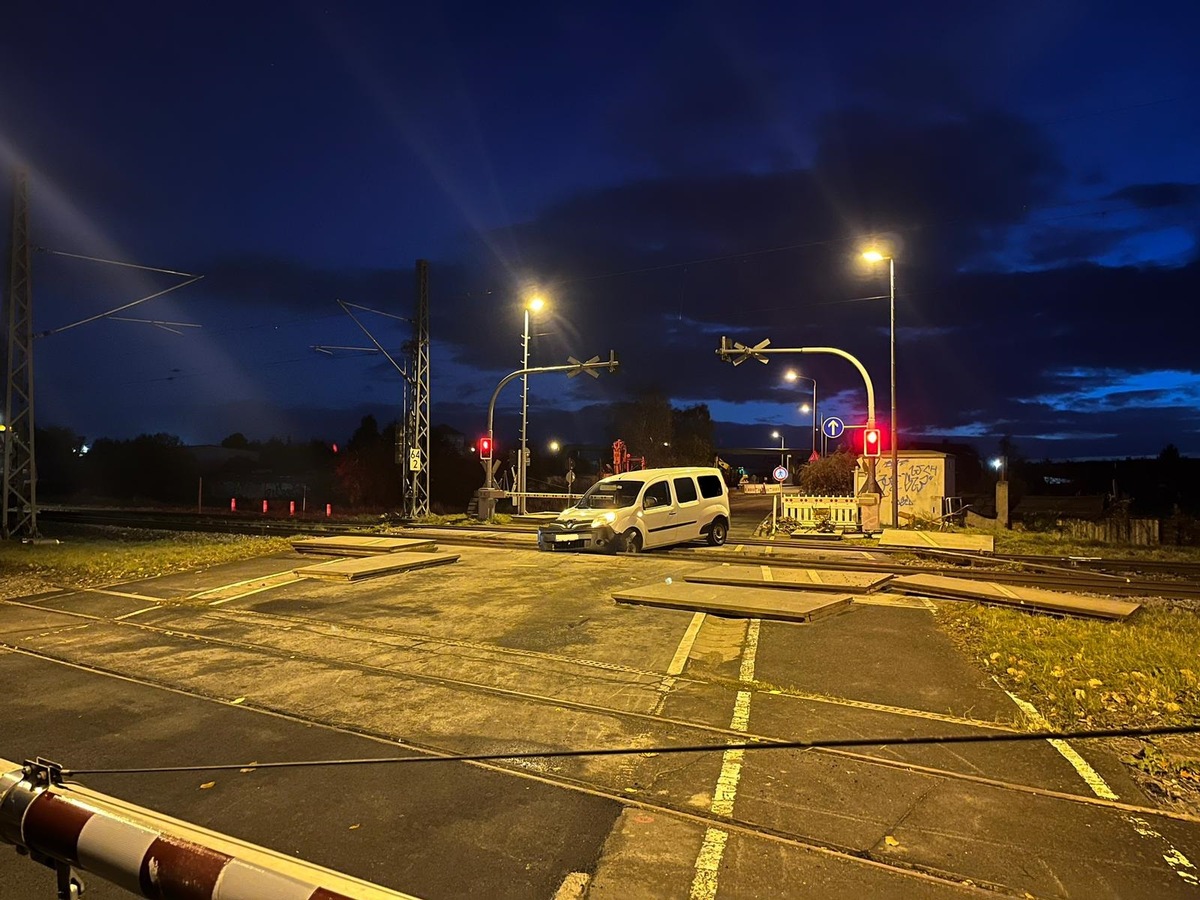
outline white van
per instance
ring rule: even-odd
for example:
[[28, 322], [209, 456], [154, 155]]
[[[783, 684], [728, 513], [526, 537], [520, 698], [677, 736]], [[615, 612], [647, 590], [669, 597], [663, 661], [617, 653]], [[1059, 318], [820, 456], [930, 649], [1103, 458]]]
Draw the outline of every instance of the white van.
[[727, 488], [719, 469], [704, 467], [673, 467], [633, 471], [607, 477], [595, 483], [574, 506], [561, 513], [555, 521], [539, 528], [538, 545], [540, 550], [561, 550], [570, 549], [636, 553], [642, 550], [688, 542], [704, 537], [710, 545], [724, 545], [729, 532], [730, 510]]

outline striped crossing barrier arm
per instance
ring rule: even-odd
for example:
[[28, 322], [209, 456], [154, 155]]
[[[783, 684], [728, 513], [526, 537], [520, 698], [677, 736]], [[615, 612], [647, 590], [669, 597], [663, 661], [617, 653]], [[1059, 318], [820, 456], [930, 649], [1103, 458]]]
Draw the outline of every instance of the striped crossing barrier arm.
[[22, 766], [0, 758], [0, 838], [59, 872], [59, 898], [78, 897], [83, 890], [72, 870], [90, 873], [137, 895], [158, 900], [375, 900], [411, 897], [251, 844], [193, 826], [71, 784], [59, 784], [57, 765], [40, 759]]

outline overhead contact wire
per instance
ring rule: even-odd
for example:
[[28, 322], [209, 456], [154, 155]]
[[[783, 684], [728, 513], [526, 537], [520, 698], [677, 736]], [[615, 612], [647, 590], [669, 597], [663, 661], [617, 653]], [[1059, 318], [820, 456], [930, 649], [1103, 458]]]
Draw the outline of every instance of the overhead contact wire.
[[693, 754], [731, 751], [840, 749], [880, 746], [911, 746], [1059, 740], [1072, 740], [1200, 734], [1200, 724], [1132, 729], [1126, 728], [992, 733], [988, 734], [853, 738], [801, 741], [781, 741], [762, 739], [747, 742], [675, 746], [600, 748], [530, 752], [497, 752], [482, 754], [415, 755], [411, 756], [289, 761], [155, 767], [62, 769], [63, 776], [134, 774], [157, 774], [187, 772], [247, 770], [431, 762], [494, 762], [508, 760], [552, 759], [653, 754]]

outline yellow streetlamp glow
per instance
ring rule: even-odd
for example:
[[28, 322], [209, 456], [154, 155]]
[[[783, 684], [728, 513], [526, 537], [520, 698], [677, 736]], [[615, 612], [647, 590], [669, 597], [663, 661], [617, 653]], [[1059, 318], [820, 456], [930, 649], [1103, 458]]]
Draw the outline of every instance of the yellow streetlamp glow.
[[535, 296], [530, 298], [527, 304], [528, 309], [533, 312], [539, 312], [545, 305], [545, 300], [540, 296]]
[[879, 262], [886, 258], [883, 254], [876, 250], [870, 250], [863, 252], [862, 257], [866, 260], [872, 262]]
[[785, 374], [785, 380], [789, 382], [795, 382], [799, 376], [797, 372], [793, 370], [788, 370]]
[[556, 453], [560, 450], [560, 445], [558, 441], [554, 440], [549, 443], [549, 448], [551, 452]]

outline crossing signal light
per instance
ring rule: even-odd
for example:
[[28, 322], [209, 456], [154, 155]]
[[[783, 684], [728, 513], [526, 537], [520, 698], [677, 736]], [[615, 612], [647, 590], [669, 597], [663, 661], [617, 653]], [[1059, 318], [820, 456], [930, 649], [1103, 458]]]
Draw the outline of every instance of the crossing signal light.
[[478, 442], [478, 450], [480, 458], [488, 460], [492, 459], [493, 453], [493, 443], [491, 437], [481, 437]]
[[881, 453], [881, 433], [880, 429], [874, 428], [868, 428], [864, 430], [864, 455], [868, 457], [880, 457]]

